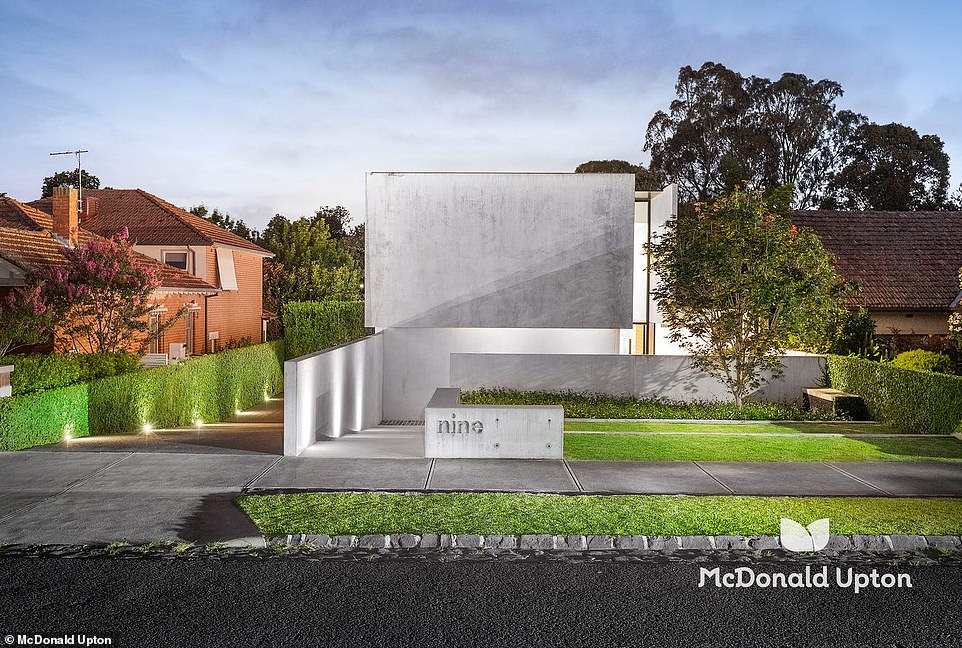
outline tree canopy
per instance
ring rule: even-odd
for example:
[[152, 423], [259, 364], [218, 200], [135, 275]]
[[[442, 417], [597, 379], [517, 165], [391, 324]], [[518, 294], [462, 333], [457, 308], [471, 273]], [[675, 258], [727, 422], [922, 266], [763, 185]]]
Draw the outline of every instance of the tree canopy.
[[241, 237], [255, 243], [259, 244], [260, 240], [260, 233], [256, 230], [251, 228], [241, 219], [234, 219], [226, 212], [221, 212], [216, 207], [210, 212], [204, 203], [191, 208], [189, 212]]
[[690, 353], [693, 365], [714, 375], [728, 387], [739, 407], [746, 396], [761, 384], [766, 369], [775, 377], [780, 374], [780, 358], [792, 334], [817, 319], [833, 315], [839, 310], [846, 286], [836, 275], [832, 260], [813, 231], [793, 226], [790, 220], [791, 186], [765, 192], [738, 188], [714, 201], [695, 204], [691, 211], [668, 220], [664, 234], [651, 245], [652, 268], [659, 280], [652, 292], [671, 339]]
[[[55, 187], [67, 185], [75, 187], [81, 187], [80, 176], [79, 169], [75, 169], [68, 171], [62, 171], [43, 179], [41, 191], [41, 198], [51, 197]], [[98, 177], [83, 170], [82, 177], [82, 188], [87, 189], [100, 189], [100, 181]]]

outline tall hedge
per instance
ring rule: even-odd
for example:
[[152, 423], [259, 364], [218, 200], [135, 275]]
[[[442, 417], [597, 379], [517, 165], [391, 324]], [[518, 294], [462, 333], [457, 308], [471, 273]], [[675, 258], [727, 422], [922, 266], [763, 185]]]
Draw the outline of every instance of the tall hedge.
[[294, 358], [371, 334], [374, 330], [364, 327], [364, 301], [330, 301], [328, 302], [289, 302], [284, 304], [282, 313], [288, 357]]
[[236, 410], [244, 410], [283, 390], [284, 340], [271, 342], [189, 359], [172, 366], [156, 368], [130, 374], [101, 379], [89, 383], [89, 429], [93, 434], [137, 432], [146, 424], [163, 428], [191, 425], [198, 419], [208, 422], [221, 421], [233, 415]]
[[61, 441], [67, 432], [74, 438], [88, 436], [88, 391], [86, 383], [61, 388], [0, 399], [0, 451], [12, 451]]
[[862, 396], [873, 418], [890, 424], [901, 432], [908, 433], [947, 434], [962, 430], [962, 377], [899, 368], [887, 363], [878, 363], [857, 358], [828, 355], [826, 359], [831, 387]]
[[134, 354], [123, 352], [104, 352], [89, 354], [70, 353], [62, 354], [7, 355], [0, 359], [0, 365], [14, 365], [14, 370], [11, 376], [11, 385], [14, 395], [23, 394], [62, 387], [103, 377], [133, 372], [140, 369], [140, 358]]

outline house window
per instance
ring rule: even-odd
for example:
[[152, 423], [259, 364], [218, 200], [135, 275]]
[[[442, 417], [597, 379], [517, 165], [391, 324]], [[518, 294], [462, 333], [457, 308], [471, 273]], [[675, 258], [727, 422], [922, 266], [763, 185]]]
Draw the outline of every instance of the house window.
[[188, 252], [164, 252], [164, 263], [173, 267], [187, 271], [188, 269]]
[[158, 333], [159, 329], [159, 313], [150, 313], [149, 318], [149, 323], [150, 345], [149, 352], [153, 354], [159, 353], [160, 342]]

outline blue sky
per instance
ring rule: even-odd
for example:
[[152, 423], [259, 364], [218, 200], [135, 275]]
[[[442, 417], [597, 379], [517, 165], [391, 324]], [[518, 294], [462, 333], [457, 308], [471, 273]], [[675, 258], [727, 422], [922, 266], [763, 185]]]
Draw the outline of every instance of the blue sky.
[[840, 103], [878, 122], [897, 121], [942, 137], [953, 163], [953, 189], [962, 179], [962, 6], [950, 1], [660, 2], [318, 2], [227, 0], [215, 2], [59, 2], [0, 0], [0, 191], [25, 201], [38, 197], [42, 177], [71, 166], [73, 159], [49, 157], [48, 152], [86, 147], [85, 165], [111, 187], [142, 187], [184, 207], [206, 202], [260, 227], [275, 213], [305, 216], [322, 204], [344, 204], [361, 220], [365, 171], [572, 171], [582, 160], [611, 158], [643, 161], [644, 129], [655, 110], [668, 106], [679, 67], [714, 59], [742, 73], [775, 77], [788, 70], [840, 82], [846, 92]]

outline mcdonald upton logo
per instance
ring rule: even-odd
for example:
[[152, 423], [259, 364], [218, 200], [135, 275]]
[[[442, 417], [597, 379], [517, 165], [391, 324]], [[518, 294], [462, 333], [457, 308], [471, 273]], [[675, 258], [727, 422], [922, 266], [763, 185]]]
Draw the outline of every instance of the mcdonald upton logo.
[[[880, 572], [874, 568], [867, 572], [859, 572], [850, 567], [846, 569], [835, 567], [833, 575], [827, 565], [819, 568], [806, 564], [804, 571], [788, 572], [761, 572], [749, 567], [739, 567], [729, 571], [722, 571], [721, 567], [700, 567], [698, 588], [713, 585], [718, 588], [830, 588], [833, 583], [829, 576], [834, 576], [834, 586], [842, 588], [850, 588], [857, 594], [868, 588], [913, 588], [910, 574]], [[830, 538], [830, 522], [828, 518], [816, 520], [806, 527], [791, 519], [780, 518], [780, 539], [782, 547], [793, 552], [816, 552], [826, 548]]]

